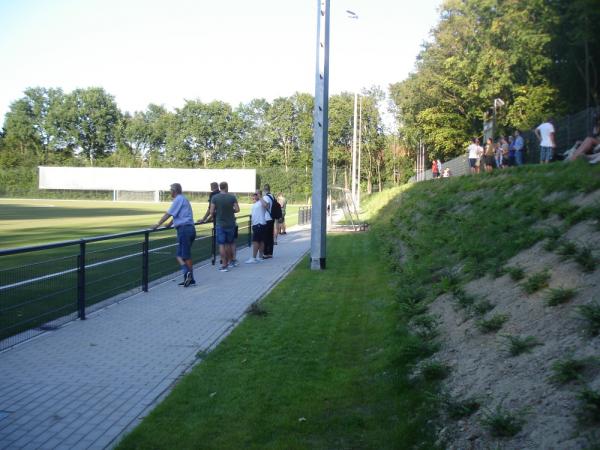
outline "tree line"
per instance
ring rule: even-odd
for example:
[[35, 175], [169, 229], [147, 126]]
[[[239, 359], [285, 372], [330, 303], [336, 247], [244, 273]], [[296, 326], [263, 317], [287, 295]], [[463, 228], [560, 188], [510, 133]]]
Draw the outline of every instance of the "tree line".
[[425, 44], [417, 59], [415, 70], [406, 80], [393, 84], [390, 88], [402, 140], [407, 146], [415, 146], [420, 139], [428, 148], [430, 157], [444, 160], [463, 153], [470, 137], [481, 135], [484, 121], [491, 116], [494, 99], [500, 98], [505, 104], [496, 111], [499, 133], [505, 134], [515, 129], [526, 130], [538, 125], [548, 117], [557, 117], [598, 105], [600, 101], [600, 35], [597, 31], [600, 23], [600, 0], [445, 0], [441, 7], [440, 23], [433, 29], [431, 40]]
[[[197, 100], [186, 100], [181, 108], [169, 111], [163, 106], [151, 104], [145, 110], [129, 114], [120, 111], [113, 96], [100, 87], [78, 89], [66, 94], [61, 89], [37, 87], [27, 89], [21, 98], [12, 103], [6, 116], [0, 143], [0, 168], [33, 167], [39, 165], [76, 165], [130, 167], [228, 168], [243, 167], [267, 168], [276, 167], [287, 173], [301, 171], [310, 174], [312, 163], [312, 121], [314, 98], [310, 93], [296, 93], [289, 97], [281, 97], [269, 102], [264, 99], [256, 99], [235, 108], [222, 101], [204, 102]], [[378, 106], [383, 94], [374, 88], [361, 94], [360, 127], [363, 183], [368, 191], [399, 175], [390, 153], [398, 154], [391, 139], [386, 138]], [[351, 165], [354, 95], [349, 92], [330, 97], [329, 154], [332, 182], [336, 184], [347, 183]], [[411, 176], [408, 169], [405, 176]]]

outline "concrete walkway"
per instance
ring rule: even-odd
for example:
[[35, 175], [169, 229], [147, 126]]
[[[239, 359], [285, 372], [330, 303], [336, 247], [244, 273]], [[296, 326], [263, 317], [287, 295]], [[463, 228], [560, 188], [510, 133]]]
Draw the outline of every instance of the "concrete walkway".
[[177, 286], [181, 276], [89, 315], [87, 320], [74, 322], [0, 353], [0, 449], [109, 449], [168, 393], [180, 376], [195, 364], [198, 352], [210, 351], [239, 323], [249, 305], [262, 297], [301, 260], [310, 248], [310, 229], [297, 229], [280, 238], [272, 259], [256, 264], [243, 264], [249, 255], [249, 248], [238, 251], [240, 266], [223, 274], [210, 264], [195, 269], [196, 286], [185, 288]]

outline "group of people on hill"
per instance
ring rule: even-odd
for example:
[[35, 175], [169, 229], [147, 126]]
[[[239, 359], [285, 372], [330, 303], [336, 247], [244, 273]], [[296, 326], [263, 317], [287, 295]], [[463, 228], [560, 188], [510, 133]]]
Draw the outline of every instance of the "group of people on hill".
[[432, 176], [434, 179], [439, 178], [447, 178], [451, 176], [452, 174], [449, 168], [448, 167], [444, 168], [441, 161], [438, 159], [432, 161]]
[[471, 143], [467, 148], [470, 169], [472, 173], [479, 173], [483, 165], [486, 172], [491, 172], [494, 168], [499, 169], [505, 168], [511, 166], [523, 165], [523, 154], [525, 146], [524, 140], [517, 129], [512, 136], [502, 136], [495, 142], [490, 136], [487, 140], [485, 148], [481, 146], [478, 137], [474, 137]]
[[[483, 164], [486, 172], [511, 166], [523, 164], [523, 155], [525, 148], [525, 142], [517, 129], [512, 136], [501, 136], [495, 143], [491, 137], [487, 139], [485, 147], [481, 146], [478, 137], [473, 138], [467, 149], [471, 173], [479, 173]], [[572, 161], [578, 158], [585, 158], [592, 164], [600, 163], [600, 114], [595, 119], [595, 124], [592, 130], [592, 135], [587, 137], [582, 141], [577, 141], [572, 148], [561, 154], [555, 155], [556, 148], [555, 129], [552, 119], [548, 119], [534, 129], [534, 133], [538, 140], [540, 149], [540, 164], [547, 164], [556, 156], [567, 161]]]
[[[169, 208], [157, 223], [150, 228], [156, 229], [169, 220], [165, 227], [175, 227], [177, 234], [177, 246], [176, 257], [183, 275], [183, 280], [179, 285], [186, 287], [196, 284], [194, 277], [191, 249], [196, 236], [195, 225], [212, 221], [215, 227], [217, 244], [219, 245], [220, 260], [219, 271], [226, 272], [239, 265], [236, 255], [236, 239], [238, 235], [238, 228], [235, 215], [240, 209], [236, 196], [228, 192], [228, 183], [224, 181], [220, 183], [212, 182], [208, 201], [209, 205], [202, 219], [194, 222], [191, 204], [185, 196], [179, 183], [173, 183], [170, 187], [172, 202]], [[251, 213], [252, 241], [252, 257], [245, 262], [251, 264], [273, 258], [273, 246], [277, 244], [277, 235], [287, 234], [285, 224], [285, 211], [287, 201], [281, 192], [277, 199], [271, 194], [269, 184], [264, 184], [263, 191], [257, 190], [252, 195], [253, 204]]]

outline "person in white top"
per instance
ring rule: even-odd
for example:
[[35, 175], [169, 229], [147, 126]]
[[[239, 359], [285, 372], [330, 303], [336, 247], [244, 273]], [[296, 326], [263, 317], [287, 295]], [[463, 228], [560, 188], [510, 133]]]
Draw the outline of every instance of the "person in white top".
[[547, 164], [552, 158], [553, 154], [553, 150], [556, 146], [555, 141], [555, 130], [550, 118], [547, 121], [539, 125], [535, 130], [535, 134], [540, 142], [540, 164]]
[[479, 173], [479, 167], [477, 163], [483, 151], [479, 144], [479, 138], [473, 138], [471, 144], [467, 147], [469, 163], [471, 173]]
[[263, 255], [264, 251], [264, 239], [266, 231], [266, 219], [265, 217], [267, 204], [261, 197], [261, 192], [258, 191], [253, 194], [253, 204], [251, 210], [252, 240], [252, 257], [245, 262], [248, 264], [256, 263], [265, 259]]

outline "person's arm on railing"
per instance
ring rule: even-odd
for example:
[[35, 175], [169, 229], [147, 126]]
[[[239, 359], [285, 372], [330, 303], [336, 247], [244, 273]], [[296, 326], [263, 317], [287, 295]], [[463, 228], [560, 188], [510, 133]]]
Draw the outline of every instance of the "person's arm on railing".
[[[155, 229], [159, 228], [162, 224], [170, 218], [171, 218], [172, 218], [171, 214], [167, 213], [165, 213], [161, 218], [158, 223], [152, 226], [151, 229], [155, 230]], [[167, 225], [165, 225], [166, 228], [170, 228], [171, 227], [173, 222], [172, 219], [171, 220]]]

